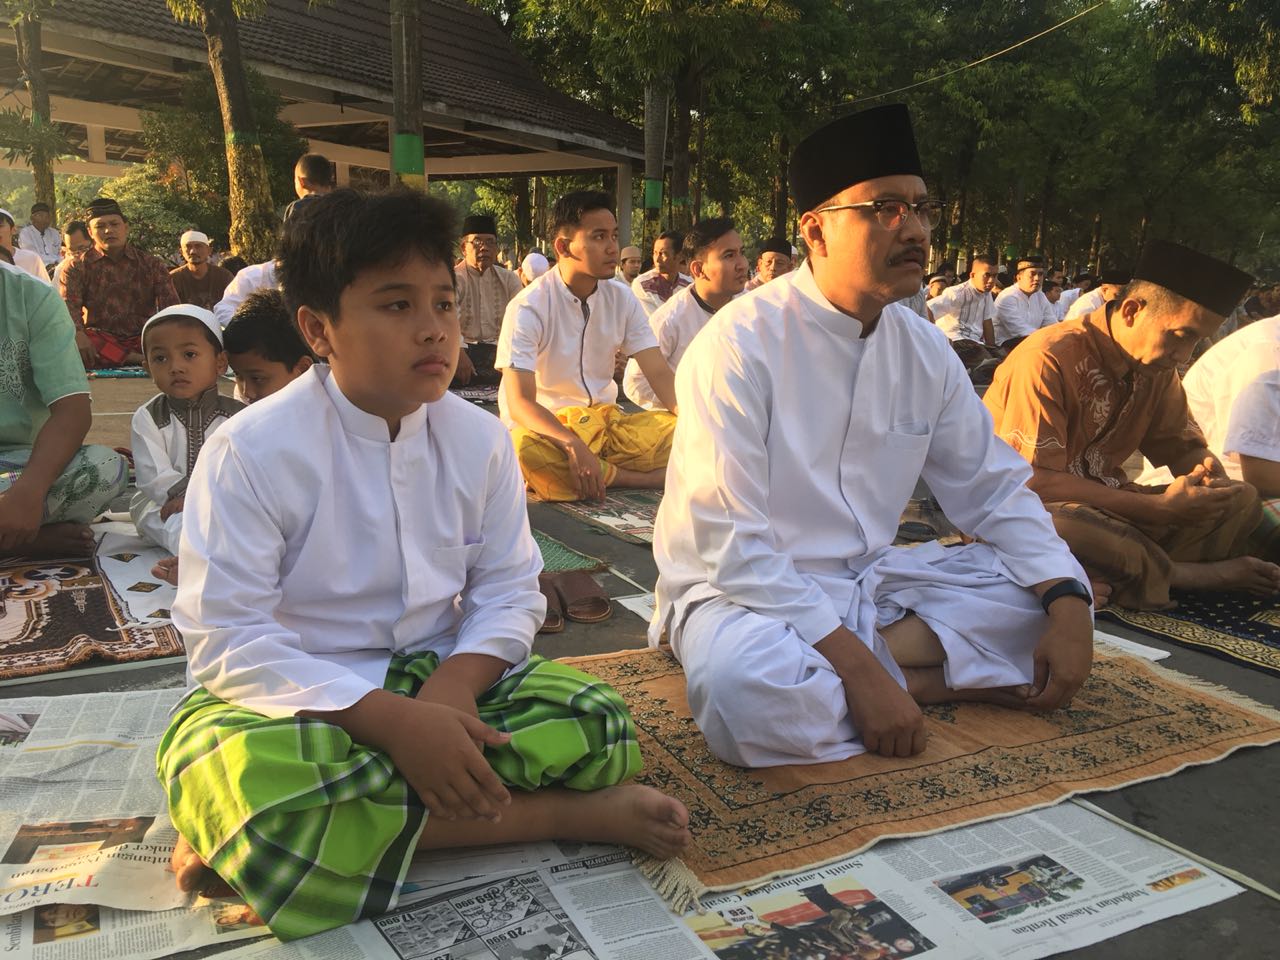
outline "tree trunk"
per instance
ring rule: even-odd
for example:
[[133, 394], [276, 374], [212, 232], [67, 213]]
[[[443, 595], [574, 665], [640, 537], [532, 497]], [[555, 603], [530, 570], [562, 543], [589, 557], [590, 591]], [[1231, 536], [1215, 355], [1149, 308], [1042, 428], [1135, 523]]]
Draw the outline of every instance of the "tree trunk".
[[1099, 211], [1095, 215], [1088, 260], [1088, 269], [1095, 274], [1100, 272], [1100, 261], [1102, 237], [1102, 215]]
[[531, 249], [533, 244], [532, 211], [529, 176], [518, 176], [513, 179], [513, 190], [515, 206], [516, 239], [518, 258], [522, 260]]
[[547, 236], [547, 230], [546, 217], [547, 213], [546, 194], [546, 186], [542, 178], [534, 176], [532, 180], [531, 193], [531, 231], [536, 243], [545, 245], [545, 249], [550, 251], [552, 247], [551, 241]]
[[229, 187], [230, 245], [232, 252], [252, 263], [265, 261], [273, 255], [276, 237], [276, 219], [273, 208], [267, 170], [251, 108], [232, 0], [203, 0], [200, 4], [200, 24], [206, 39], [209, 61], [223, 121]]
[[699, 104], [696, 158], [697, 172], [693, 190], [693, 221], [698, 223], [702, 218], [703, 196], [703, 186], [705, 178], [705, 129], [706, 125], [705, 84], [701, 79], [698, 84], [699, 92]]
[[[14, 23], [19, 70], [25, 76], [32, 106], [31, 125], [35, 133], [52, 123], [49, 92], [42, 70], [41, 22], [28, 13]], [[29, 156], [34, 181], [36, 200], [50, 205], [52, 223], [57, 223], [53, 166], [55, 158], [42, 148], [36, 147]]]
[[780, 134], [778, 144], [777, 165], [773, 183], [771, 213], [772, 227], [770, 237], [775, 238], [786, 238], [788, 225], [789, 167], [790, 147], [787, 135]]
[[1035, 248], [1043, 254], [1048, 241], [1047, 232], [1050, 206], [1054, 198], [1056, 186], [1056, 168], [1060, 160], [1059, 155], [1056, 150], [1050, 155], [1046, 168], [1041, 191], [1041, 199], [1034, 244]]
[[390, 20], [392, 45], [393, 115], [390, 146], [392, 175], [406, 186], [420, 190], [425, 189], [425, 175], [422, 112], [420, 21], [418, 0], [390, 0]]
[[662, 205], [668, 105], [666, 93], [650, 81], [644, 90], [644, 123], [645, 157], [644, 195], [645, 227], [643, 233], [644, 248], [649, 248], [657, 234]]
[[696, 82], [695, 71], [692, 63], [687, 63], [675, 77], [674, 115], [672, 139], [671, 194], [671, 227], [683, 231], [691, 225], [690, 199], [690, 173], [691, 169], [690, 144], [692, 137], [692, 113]]
[[1008, 219], [1008, 243], [1014, 248], [1010, 258], [1016, 258], [1024, 252], [1022, 239], [1025, 198], [1025, 177], [1019, 173], [1014, 181]]

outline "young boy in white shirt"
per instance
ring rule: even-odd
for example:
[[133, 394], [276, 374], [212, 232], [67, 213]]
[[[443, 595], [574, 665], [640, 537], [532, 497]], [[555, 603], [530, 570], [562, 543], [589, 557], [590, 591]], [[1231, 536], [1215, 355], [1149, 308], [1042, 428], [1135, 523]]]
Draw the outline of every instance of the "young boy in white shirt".
[[[557, 260], [555, 266], [516, 295], [508, 304], [498, 342], [494, 367], [504, 371], [499, 397], [499, 415], [510, 429], [522, 471], [530, 488], [543, 500], [566, 501], [603, 498], [606, 487], [662, 488], [675, 422], [674, 378], [637, 299], [625, 285], [612, 280], [619, 253], [616, 221], [609, 195], [595, 191], [578, 191], [562, 196], [553, 209], [551, 233]], [[664, 410], [627, 415], [616, 405], [615, 358], [619, 352], [634, 359]]]
[[512, 447], [500, 422], [448, 392], [461, 343], [452, 266], [453, 215], [442, 201], [406, 190], [370, 195], [342, 188], [312, 201], [304, 224], [286, 223], [279, 260], [284, 297], [313, 353], [326, 361], [237, 417], [209, 443], [192, 477], [174, 619], [186, 642], [192, 691], [179, 706], [158, 753], [158, 770], [181, 841], [172, 862], [181, 889], [197, 889], [216, 871], [285, 940], [384, 912], [394, 906], [415, 850], [558, 838], [625, 843], [660, 857], [676, 855], [688, 840], [688, 813], [680, 803], [648, 787], [620, 783], [639, 772], [640, 755], [626, 708], [614, 690], [571, 667], [528, 655], [546, 608], [536, 580], [541, 567]]
[[[189, 476], [204, 442], [244, 405], [218, 393], [218, 380], [228, 367], [220, 328], [210, 311], [191, 304], [179, 304], [162, 309], [145, 323], [140, 334], [144, 365], [160, 392], [135, 412], [131, 425], [132, 447], [137, 486], [129, 511], [140, 535], [177, 556], [183, 522], [184, 498]], [[153, 568], [153, 574], [176, 584], [177, 564], [172, 557]]]
[[314, 358], [285, 307], [281, 292], [273, 289], [252, 293], [238, 308], [223, 332], [229, 364], [235, 376], [237, 394], [248, 405], [281, 390], [308, 370], [314, 362]]

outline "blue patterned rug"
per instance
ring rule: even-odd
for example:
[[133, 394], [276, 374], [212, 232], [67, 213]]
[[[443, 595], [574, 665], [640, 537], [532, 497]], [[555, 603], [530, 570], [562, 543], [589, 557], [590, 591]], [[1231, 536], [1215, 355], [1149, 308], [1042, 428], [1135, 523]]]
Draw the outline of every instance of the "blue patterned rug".
[[1260, 598], [1241, 593], [1173, 591], [1178, 607], [1171, 611], [1143, 612], [1108, 607], [1097, 614], [1100, 619], [1123, 624], [1151, 636], [1249, 666], [1280, 677], [1280, 606], [1274, 598]]

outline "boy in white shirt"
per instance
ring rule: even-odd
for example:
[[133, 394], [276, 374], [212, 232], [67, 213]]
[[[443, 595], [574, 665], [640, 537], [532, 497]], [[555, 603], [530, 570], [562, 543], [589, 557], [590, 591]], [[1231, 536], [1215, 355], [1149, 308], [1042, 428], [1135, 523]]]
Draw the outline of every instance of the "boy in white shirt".
[[[218, 393], [218, 381], [228, 364], [219, 326], [209, 310], [190, 304], [178, 304], [159, 311], [145, 323], [140, 334], [144, 364], [160, 392], [136, 411], [130, 424], [137, 488], [129, 507], [132, 518], [142, 536], [177, 556], [182, 527], [184, 498], [189, 476], [205, 440], [244, 405]], [[175, 584], [178, 570], [175, 560], [166, 560], [153, 568], [153, 574]]]
[[278, 262], [285, 299], [313, 353], [326, 361], [236, 417], [206, 446], [191, 480], [174, 619], [186, 642], [192, 691], [177, 709], [156, 761], [181, 840], [172, 862], [181, 889], [197, 889], [216, 871], [285, 940], [384, 912], [394, 906], [415, 850], [559, 838], [625, 843], [668, 858], [688, 842], [687, 810], [652, 788], [620, 783], [638, 772], [641, 760], [630, 718], [614, 690], [570, 667], [528, 655], [546, 608], [536, 580], [541, 567], [510, 442], [499, 422], [447, 392], [461, 344], [452, 267], [453, 216], [446, 203], [406, 189], [371, 195], [343, 188], [311, 201], [305, 222], [287, 221]]
[[[564, 501], [602, 498], [607, 487], [661, 488], [670, 451], [676, 406], [672, 371], [659, 349], [641, 304], [625, 285], [612, 280], [618, 259], [617, 224], [609, 195], [595, 191], [575, 191], [560, 198], [553, 211], [552, 236], [557, 260], [555, 267], [523, 289], [508, 305], [498, 342], [495, 367], [503, 370], [498, 412], [511, 432], [519, 462], [529, 487], [544, 500]], [[664, 410], [627, 415], [616, 405], [618, 387], [613, 378], [617, 352], [634, 358]]]
[[[649, 323], [673, 375], [685, 351], [695, 336], [715, 313], [743, 291], [747, 279], [748, 265], [743, 253], [743, 243], [730, 218], [714, 218], [695, 224], [685, 236], [683, 248], [694, 282], [676, 293], [649, 316]], [[633, 357], [627, 363], [623, 379], [623, 388], [627, 397], [646, 410], [660, 409], [660, 402]]]

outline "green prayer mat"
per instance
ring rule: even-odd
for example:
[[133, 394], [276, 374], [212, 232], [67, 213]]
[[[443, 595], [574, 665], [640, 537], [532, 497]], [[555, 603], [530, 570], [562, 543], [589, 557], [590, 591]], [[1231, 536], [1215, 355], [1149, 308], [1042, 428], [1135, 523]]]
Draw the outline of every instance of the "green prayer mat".
[[541, 553], [543, 561], [543, 571], [547, 573], [558, 573], [576, 571], [596, 571], [604, 568], [608, 565], [601, 560], [579, 552], [540, 531], [533, 530], [533, 536]]
[[[290, 716], [273, 718], [220, 700], [201, 687], [179, 705], [157, 751], [157, 773], [167, 797], [173, 823], [194, 849], [263, 918], [277, 938], [291, 940], [382, 913], [394, 906], [427, 817], [423, 804], [385, 752], [353, 742], [340, 727], [320, 720]], [[505, 783], [522, 791], [557, 785], [584, 791], [606, 787], [636, 776], [642, 763], [634, 725], [620, 696], [609, 686], [571, 666], [537, 657], [490, 688], [477, 702], [480, 719], [512, 737], [507, 745], [485, 748], [485, 758]], [[392, 658], [383, 687], [394, 693], [412, 697], [440, 663], [436, 653]]]

